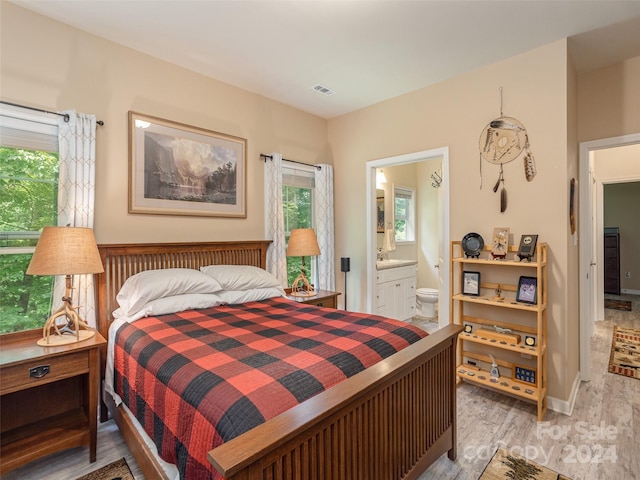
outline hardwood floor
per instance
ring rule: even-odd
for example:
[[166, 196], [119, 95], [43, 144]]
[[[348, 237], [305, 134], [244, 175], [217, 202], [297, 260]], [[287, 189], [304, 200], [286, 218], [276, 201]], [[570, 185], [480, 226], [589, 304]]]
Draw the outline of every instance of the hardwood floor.
[[[592, 381], [581, 385], [573, 414], [569, 417], [549, 410], [543, 423], [536, 422], [536, 406], [464, 383], [458, 388], [458, 459], [452, 463], [445, 455], [420, 476], [420, 480], [437, 480], [442, 479], [477, 480], [495, 451], [502, 446], [575, 480], [631, 480], [640, 478], [640, 381], [607, 372], [613, 325], [640, 328], [640, 296], [623, 295], [619, 297], [606, 296], [633, 301], [632, 312], [605, 309], [605, 321], [596, 322], [595, 334], [592, 340]], [[72, 480], [124, 456], [137, 480], [145, 480], [112, 420], [99, 425], [97, 462], [89, 464], [87, 447], [72, 449], [43, 458], [3, 476], [3, 480], [31, 479], [56, 480]], [[438, 325], [422, 320], [413, 321], [430, 332]]]
[[596, 322], [592, 346], [592, 380], [581, 384], [573, 413], [571, 417], [548, 410], [543, 423], [536, 422], [536, 406], [465, 383], [458, 388], [458, 459], [453, 463], [443, 456], [421, 476], [420, 480], [454, 479], [459, 480], [474, 480], [479, 478], [488, 462], [498, 447], [503, 447], [576, 480], [640, 480], [640, 380], [607, 373], [614, 325], [640, 328], [640, 296], [624, 295], [617, 297], [606, 295], [609, 297], [632, 301], [632, 312], [605, 309], [605, 321]]

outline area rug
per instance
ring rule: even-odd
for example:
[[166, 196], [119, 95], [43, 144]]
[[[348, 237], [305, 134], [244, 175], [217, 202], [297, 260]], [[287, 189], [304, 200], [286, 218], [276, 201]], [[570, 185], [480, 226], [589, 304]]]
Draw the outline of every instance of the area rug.
[[610, 359], [608, 372], [630, 377], [640, 379], [640, 330], [629, 328], [616, 326], [613, 331], [613, 335]]
[[79, 478], [76, 480], [135, 480], [134, 477], [129, 468], [125, 458], [123, 458]]
[[632, 311], [632, 302], [623, 300], [605, 299], [604, 308], [620, 310], [625, 311]]
[[502, 448], [499, 448], [485, 469], [479, 480], [571, 480], [570, 478], [560, 474], [527, 459]]

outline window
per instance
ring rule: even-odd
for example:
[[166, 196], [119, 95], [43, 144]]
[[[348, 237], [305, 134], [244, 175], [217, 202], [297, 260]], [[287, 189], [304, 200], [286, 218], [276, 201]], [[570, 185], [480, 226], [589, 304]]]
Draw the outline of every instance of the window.
[[[313, 197], [315, 185], [315, 177], [313, 169], [300, 166], [284, 161], [283, 166], [283, 204], [286, 242], [288, 243], [291, 229], [299, 228], [313, 228]], [[287, 284], [291, 285], [295, 279], [300, 273], [302, 261], [301, 257], [287, 257]], [[307, 270], [307, 277], [311, 283], [317, 284], [316, 279], [316, 258], [306, 258], [305, 263]]]
[[396, 242], [411, 242], [415, 241], [415, 190], [407, 187], [394, 186], [394, 216], [395, 238]]
[[51, 312], [54, 277], [25, 275], [43, 226], [57, 225], [58, 163], [58, 133], [57, 120], [46, 114], [22, 113], [22, 109], [14, 109], [1, 105], [0, 110], [0, 334], [42, 327]]

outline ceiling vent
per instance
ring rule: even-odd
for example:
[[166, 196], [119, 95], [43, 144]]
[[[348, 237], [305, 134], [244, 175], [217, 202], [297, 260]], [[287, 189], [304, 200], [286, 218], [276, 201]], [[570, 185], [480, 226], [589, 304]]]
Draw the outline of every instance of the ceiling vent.
[[316, 84], [313, 88], [315, 91], [324, 95], [329, 96], [330, 96], [336, 93], [332, 90], [322, 85], [318, 84]]

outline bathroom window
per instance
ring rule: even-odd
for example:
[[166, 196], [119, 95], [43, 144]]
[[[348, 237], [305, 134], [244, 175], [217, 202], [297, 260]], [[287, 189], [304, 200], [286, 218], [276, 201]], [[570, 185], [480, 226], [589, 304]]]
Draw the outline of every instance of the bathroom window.
[[394, 217], [395, 239], [398, 243], [415, 241], [415, 190], [410, 187], [394, 186]]

